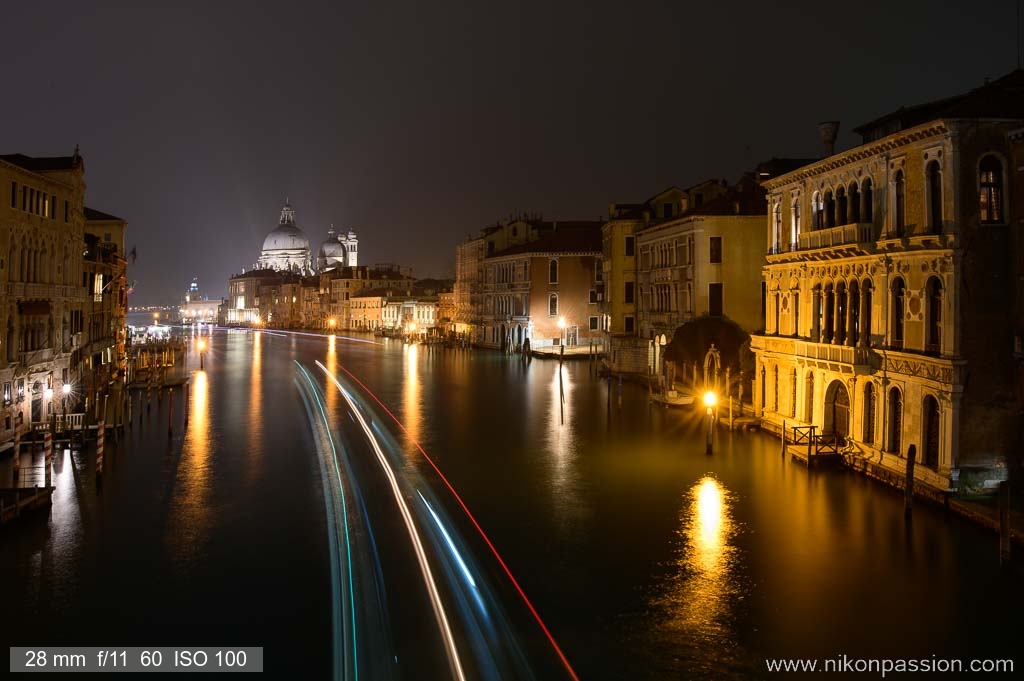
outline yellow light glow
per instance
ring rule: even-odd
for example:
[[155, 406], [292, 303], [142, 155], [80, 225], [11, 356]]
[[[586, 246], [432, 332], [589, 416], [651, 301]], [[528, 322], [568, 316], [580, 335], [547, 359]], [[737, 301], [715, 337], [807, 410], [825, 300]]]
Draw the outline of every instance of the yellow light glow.
[[565, 329], [566, 327], [566, 322], [564, 316], [560, 316], [557, 323], [559, 329]]
[[710, 408], [715, 406], [717, 402], [717, 398], [714, 392], [709, 391], [704, 394], [703, 399], [705, 406]]
[[206, 344], [204, 340], [200, 339], [198, 342], [198, 348], [200, 352], [204, 351], [206, 347]]
[[333, 329], [336, 325], [336, 320], [333, 318], [332, 317], [329, 321], [329, 326]]

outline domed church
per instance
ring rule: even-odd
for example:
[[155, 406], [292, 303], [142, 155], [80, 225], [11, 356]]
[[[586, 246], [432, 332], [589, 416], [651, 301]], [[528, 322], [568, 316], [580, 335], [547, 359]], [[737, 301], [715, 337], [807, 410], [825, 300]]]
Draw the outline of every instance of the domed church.
[[291, 271], [299, 273], [308, 273], [311, 269], [309, 241], [303, 231], [296, 225], [294, 211], [290, 203], [286, 202], [282, 209], [278, 226], [268, 234], [264, 241], [263, 248], [258, 261], [258, 268]]
[[357, 263], [357, 248], [358, 240], [354, 231], [350, 228], [346, 234], [336, 233], [332, 224], [328, 232], [328, 237], [321, 246], [318, 253], [316, 267], [319, 272], [323, 272], [329, 269], [348, 266], [355, 267]]
[[358, 241], [355, 231], [350, 229], [345, 233], [335, 232], [333, 224], [329, 230], [327, 239], [321, 244], [314, 262], [306, 234], [296, 225], [294, 209], [287, 200], [282, 209], [278, 226], [268, 234], [264, 241], [261, 254], [256, 264], [256, 268], [290, 272], [305, 275], [322, 272], [334, 268], [357, 265], [357, 251]]

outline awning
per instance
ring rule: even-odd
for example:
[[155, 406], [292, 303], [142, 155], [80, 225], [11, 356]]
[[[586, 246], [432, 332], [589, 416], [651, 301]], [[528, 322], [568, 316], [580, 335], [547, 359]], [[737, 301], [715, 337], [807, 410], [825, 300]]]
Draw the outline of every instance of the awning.
[[50, 301], [42, 300], [36, 300], [34, 301], [23, 301], [19, 302], [19, 312], [23, 315], [48, 315], [50, 312]]

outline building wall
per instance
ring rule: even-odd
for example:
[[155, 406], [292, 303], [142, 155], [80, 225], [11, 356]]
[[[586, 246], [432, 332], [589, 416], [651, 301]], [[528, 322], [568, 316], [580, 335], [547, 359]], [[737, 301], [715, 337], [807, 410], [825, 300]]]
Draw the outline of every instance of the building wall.
[[[14, 439], [15, 428], [23, 435], [31, 426], [31, 421], [44, 419], [60, 406], [62, 385], [67, 381], [77, 393], [81, 386], [81, 359], [79, 350], [87, 313], [85, 291], [82, 280], [84, 241], [84, 166], [80, 161], [62, 169], [34, 172], [0, 159], [0, 359], [0, 385], [3, 411], [0, 420], [0, 447]], [[46, 387], [53, 390], [54, 397], [46, 398]]]
[[[769, 197], [767, 228], [769, 252], [764, 278], [767, 291], [766, 332], [753, 340], [758, 363], [755, 399], [768, 429], [778, 429], [782, 422], [816, 425], [823, 433], [836, 429], [838, 416], [828, 390], [847, 392], [849, 400], [849, 440], [865, 462], [900, 473], [910, 444], [917, 450], [917, 477], [936, 490], [969, 486], [977, 468], [988, 471], [979, 477], [998, 475], [1014, 433], [1009, 372], [1012, 331], [1007, 305], [1011, 248], [1005, 224], [979, 225], [978, 162], [989, 152], [1007, 158], [1006, 124], [937, 120], [857, 148], [767, 182]], [[869, 178], [872, 184], [871, 221], [862, 208], [859, 220], [834, 218], [832, 228], [814, 229], [815, 192], [862, 186]], [[932, 161], [940, 167], [941, 221], [930, 220], [931, 192], [926, 169]], [[795, 242], [779, 225], [774, 204], [781, 204], [782, 225], [791, 225], [793, 200], [812, 222], [803, 224]], [[902, 228], [897, 213], [897, 173], [903, 173], [905, 186]], [[870, 409], [869, 389], [876, 397]]]

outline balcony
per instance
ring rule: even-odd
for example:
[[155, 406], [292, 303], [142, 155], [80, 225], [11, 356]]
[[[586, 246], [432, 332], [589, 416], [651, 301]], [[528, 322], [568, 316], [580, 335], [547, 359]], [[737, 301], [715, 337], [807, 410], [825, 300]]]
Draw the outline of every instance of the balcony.
[[50, 348], [43, 348], [41, 349], [20, 353], [20, 363], [24, 366], [29, 366], [51, 362], [53, 359], [53, 350]]
[[756, 346], [760, 346], [764, 351], [793, 356], [816, 361], [845, 365], [851, 369], [867, 367], [871, 364], [874, 354], [871, 348], [842, 345], [835, 345], [827, 343], [818, 343], [804, 339], [769, 336], [762, 336]]
[[840, 247], [853, 247], [874, 242], [874, 227], [872, 223], [853, 223], [845, 225], [802, 233], [798, 237], [798, 248], [802, 250], [823, 249], [832, 249]]

